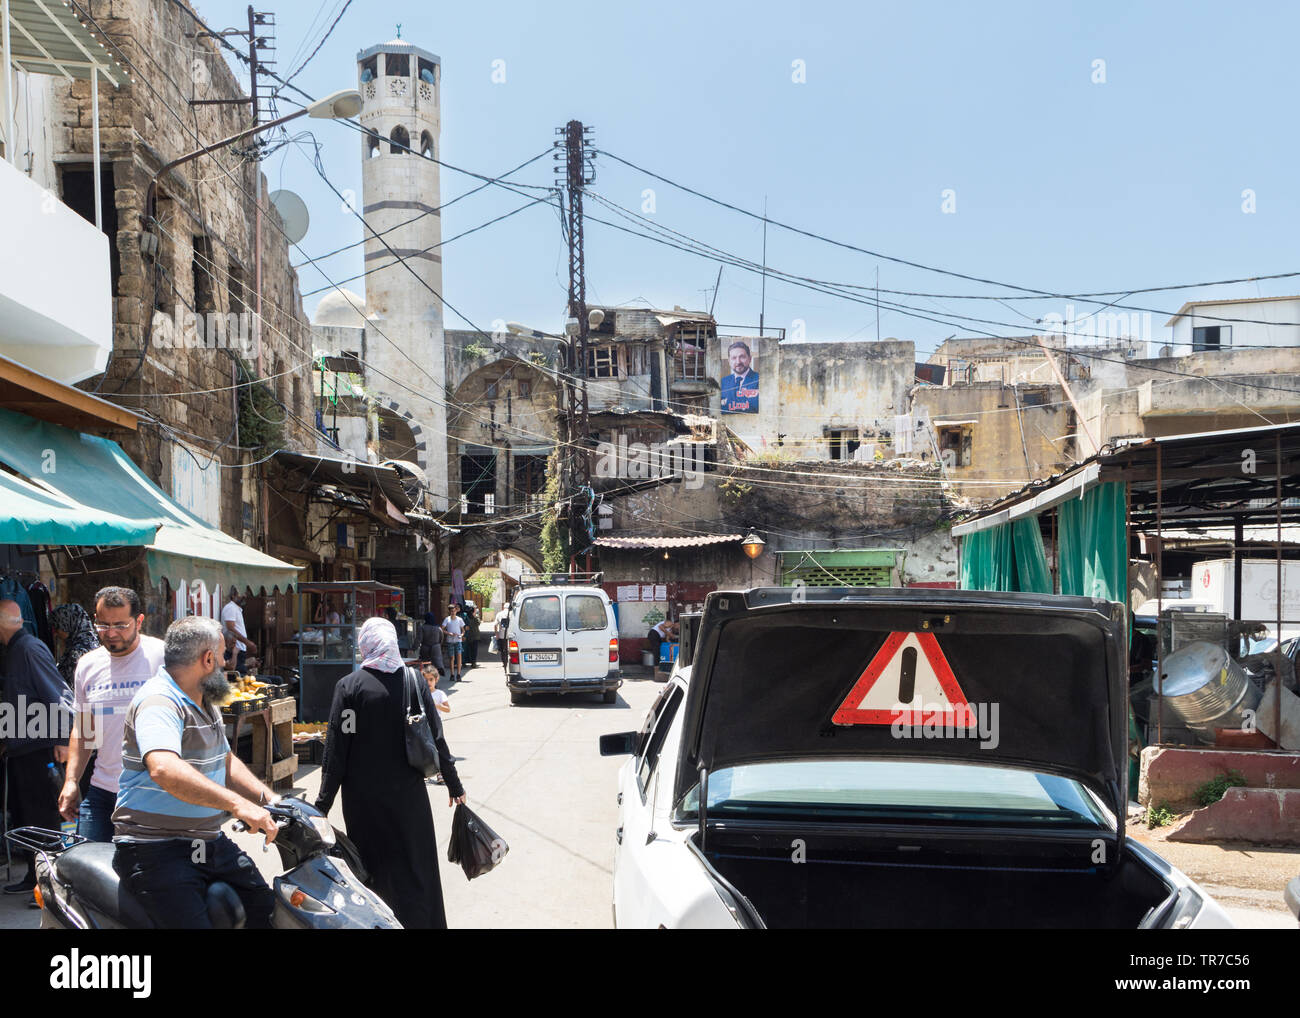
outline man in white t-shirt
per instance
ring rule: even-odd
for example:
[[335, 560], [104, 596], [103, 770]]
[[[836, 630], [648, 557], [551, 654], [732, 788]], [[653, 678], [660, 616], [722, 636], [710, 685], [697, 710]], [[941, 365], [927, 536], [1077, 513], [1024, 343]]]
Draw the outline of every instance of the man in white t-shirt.
[[[127, 711], [138, 689], [162, 667], [164, 642], [139, 631], [144, 619], [137, 593], [127, 588], [106, 586], [96, 594], [94, 624], [102, 645], [81, 656], [74, 676], [74, 705], [79, 718], [70, 740], [65, 780], [57, 805], [63, 818], [77, 821], [77, 833], [93, 841], [112, 842], [114, 831], [112, 820], [122, 768], [122, 751]], [[84, 799], [81, 794], [80, 779], [92, 751], [97, 751], [89, 790]]]
[[461, 675], [463, 656], [463, 636], [466, 626], [464, 619], [460, 617], [458, 604], [454, 601], [449, 603], [449, 615], [443, 620], [442, 627], [447, 636], [447, 664], [451, 674], [451, 681], [456, 681]]
[[224, 629], [232, 634], [239, 647], [236, 662], [236, 668], [242, 675], [248, 654], [257, 654], [257, 645], [248, 639], [242, 607], [246, 598], [232, 585], [229, 590], [229, 597], [221, 612], [221, 619]]

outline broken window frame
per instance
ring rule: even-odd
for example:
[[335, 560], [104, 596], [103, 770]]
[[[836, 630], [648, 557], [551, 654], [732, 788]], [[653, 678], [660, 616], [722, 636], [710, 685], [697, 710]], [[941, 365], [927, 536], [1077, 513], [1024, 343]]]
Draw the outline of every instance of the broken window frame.
[[587, 348], [587, 378], [620, 378], [617, 347], [612, 344], [607, 344]]
[[945, 452], [951, 449], [954, 454], [952, 463], [946, 465], [954, 469], [972, 466], [973, 425], [967, 424], [935, 425], [936, 444], [941, 462]]

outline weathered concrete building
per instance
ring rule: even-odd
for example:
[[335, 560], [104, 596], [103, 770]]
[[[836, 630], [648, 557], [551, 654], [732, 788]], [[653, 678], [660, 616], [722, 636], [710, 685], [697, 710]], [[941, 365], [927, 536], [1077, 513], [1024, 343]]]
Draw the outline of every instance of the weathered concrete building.
[[941, 385], [917, 385], [912, 392], [912, 415], [925, 426], [912, 455], [925, 462], [939, 462], [955, 493], [980, 503], [1020, 489], [1026, 482], [1058, 472], [1075, 461], [1074, 416], [1060, 385], [1016, 382], [978, 381]]
[[1119, 376], [1080, 382], [1074, 393], [1084, 425], [1080, 432], [1083, 455], [1120, 438], [1149, 437], [1240, 428], [1291, 421], [1300, 410], [1300, 349], [1295, 347], [1210, 349], [1186, 355], [1128, 360]]

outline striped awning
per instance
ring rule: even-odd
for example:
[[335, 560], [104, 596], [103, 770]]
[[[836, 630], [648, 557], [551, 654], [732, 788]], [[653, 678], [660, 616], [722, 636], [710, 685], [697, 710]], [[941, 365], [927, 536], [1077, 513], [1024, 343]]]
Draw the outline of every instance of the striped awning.
[[70, 80], [90, 80], [95, 71], [118, 87], [130, 81], [129, 75], [81, 18], [85, 16], [83, 8], [69, 0], [0, 0], [9, 10], [10, 59], [13, 65], [26, 72], [60, 76]]

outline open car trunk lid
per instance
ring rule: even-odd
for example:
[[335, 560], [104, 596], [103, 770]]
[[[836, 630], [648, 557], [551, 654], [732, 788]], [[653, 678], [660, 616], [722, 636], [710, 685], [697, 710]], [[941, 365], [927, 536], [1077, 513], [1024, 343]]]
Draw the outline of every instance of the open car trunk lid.
[[683, 744], [676, 784], [679, 798], [711, 773], [738, 765], [788, 760], [873, 758], [995, 765], [1075, 779], [1093, 792], [1115, 819], [1116, 849], [1122, 849], [1127, 801], [1127, 687], [1123, 606], [1081, 597], [966, 591], [842, 588], [759, 588], [744, 592], [713, 592], [707, 598], [685, 706]]

